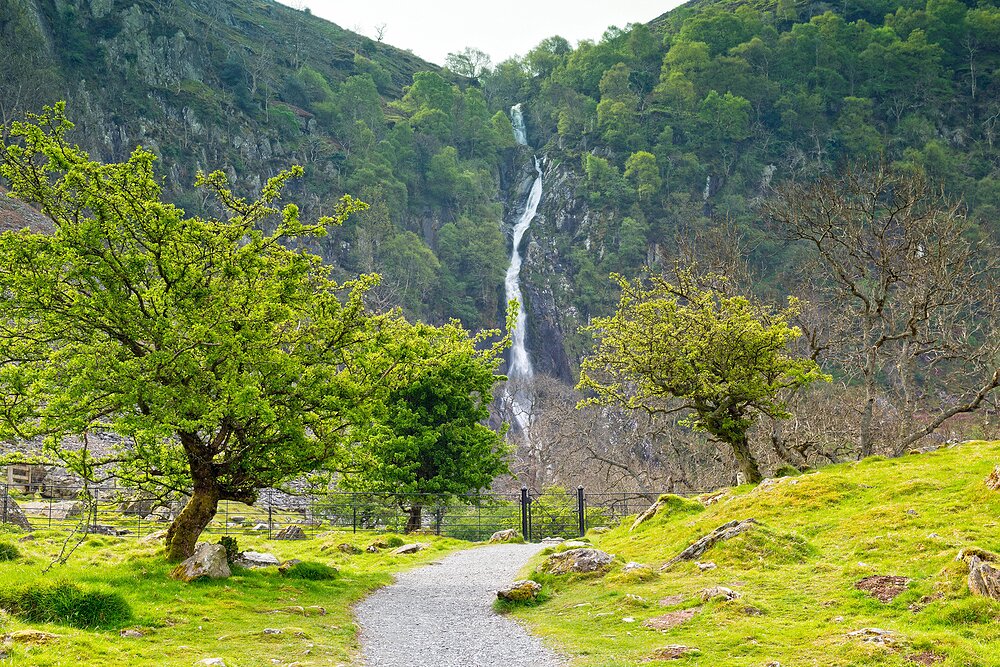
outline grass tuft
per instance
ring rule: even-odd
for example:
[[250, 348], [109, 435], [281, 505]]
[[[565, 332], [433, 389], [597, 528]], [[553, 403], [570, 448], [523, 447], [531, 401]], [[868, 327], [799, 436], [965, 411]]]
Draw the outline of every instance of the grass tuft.
[[63, 624], [79, 628], [118, 628], [132, 620], [133, 616], [130, 606], [119, 593], [92, 589], [86, 590], [72, 583], [61, 581], [52, 582], [38, 581], [0, 590], [0, 606], [16, 616], [30, 622]]
[[7, 542], [0, 542], [0, 562], [8, 562], [18, 560], [23, 555], [15, 544]]
[[339, 573], [337, 569], [322, 563], [312, 562], [299, 562], [281, 571], [282, 576], [289, 578], [316, 581], [331, 580], [337, 577]]

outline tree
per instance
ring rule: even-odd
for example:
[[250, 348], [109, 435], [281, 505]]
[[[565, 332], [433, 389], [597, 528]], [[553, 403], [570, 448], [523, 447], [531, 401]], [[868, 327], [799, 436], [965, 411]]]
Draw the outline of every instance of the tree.
[[341, 484], [347, 488], [391, 496], [409, 514], [406, 532], [421, 529], [423, 507], [431, 501], [445, 501], [448, 497], [487, 489], [498, 475], [507, 473], [509, 453], [503, 441], [503, 430], [497, 432], [487, 426], [494, 385], [504, 378], [496, 373], [509, 340], [505, 339], [482, 351], [476, 348], [498, 331], [486, 331], [473, 338], [456, 322], [437, 328], [422, 324], [413, 324], [405, 338], [418, 358], [434, 359], [433, 363], [416, 368], [390, 391], [375, 416], [370, 436], [365, 440], [357, 462], [360, 472], [346, 475]]
[[[957, 414], [976, 411], [1000, 384], [1000, 310], [996, 282], [1000, 272], [997, 249], [986, 241], [974, 241], [961, 203], [948, 198], [919, 174], [908, 174], [880, 165], [856, 168], [809, 184], [789, 183], [779, 187], [763, 208], [764, 216], [782, 229], [788, 240], [802, 242], [812, 253], [813, 262], [806, 265], [806, 275], [815, 276], [809, 297], [822, 314], [807, 334], [814, 354], [838, 361], [848, 378], [859, 378], [866, 396], [860, 416], [860, 455], [868, 456], [876, 452], [876, 405], [888, 385], [896, 391], [907, 424], [894, 446], [901, 452]], [[914, 419], [918, 397], [924, 409], [938, 404], [924, 419]]]
[[625, 164], [625, 179], [630, 182], [637, 192], [640, 201], [648, 200], [659, 191], [662, 181], [654, 154], [644, 151], [639, 151], [630, 155]]
[[445, 63], [446, 67], [456, 74], [470, 78], [476, 78], [489, 71], [492, 61], [489, 55], [483, 51], [479, 49], [471, 47], [467, 47], [461, 51], [447, 54]]
[[[45, 437], [45, 452], [91, 479], [101, 466], [114, 466], [114, 474], [128, 484], [158, 493], [183, 492], [191, 498], [167, 531], [167, 557], [174, 560], [188, 557], [223, 499], [253, 504], [260, 488], [273, 487], [330, 461], [353, 439], [358, 424], [367, 425], [378, 397], [398, 377], [401, 323], [393, 316], [373, 316], [364, 309], [363, 294], [377, 279], [370, 275], [338, 285], [317, 256], [284, 245], [322, 233], [365, 205], [345, 196], [332, 216], [303, 224], [294, 203], [275, 208], [288, 181], [303, 174], [297, 166], [269, 180], [255, 202], [233, 196], [222, 173], [199, 174], [197, 185], [217, 199], [223, 218], [185, 217], [183, 210], [162, 202], [150, 152], [138, 147], [124, 164], [99, 164], [66, 139], [71, 126], [62, 103], [25, 123], [13, 123], [12, 137], [20, 143], [4, 146], [1, 172], [15, 195], [37, 206], [55, 225], [52, 235], [6, 232], [0, 240], [0, 439]], [[63, 443], [95, 431], [116, 432], [124, 444], [104, 460]]]
[[748, 431], [759, 414], [781, 419], [790, 417], [783, 397], [788, 391], [826, 378], [813, 360], [794, 357], [787, 348], [801, 333], [788, 323], [798, 307], [792, 300], [785, 310], [775, 311], [746, 297], [726, 294], [724, 278], [707, 276], [716, 286], [702, 284], [690, 270], [681, 270], [674, 283], [664, 276], [651, 274], [632, 282], [618, 275], [613, 276], [622, 292], [616, 313], [610, 317], [595, 318], [584, 330], [595, 337], [595, 350], [582, 361], [579, 389], [594, 394], [580, 404], [617, 404], [629, 409], [668, 414], [686, 413], [685, 425], [708, 433], [730, 447], [747, 482], [759, 482], [763, 477], [748, 442]]

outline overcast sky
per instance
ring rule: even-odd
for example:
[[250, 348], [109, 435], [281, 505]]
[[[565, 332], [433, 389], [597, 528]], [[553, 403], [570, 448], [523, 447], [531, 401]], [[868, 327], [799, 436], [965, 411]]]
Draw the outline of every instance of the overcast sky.
[[443, 64], [447, 54], [472, 46], [489, 53], [495, 63], [514, 55], [523, 55], [546, 37], [559, 35], [574, 43], [582, 39], [598, 39], [609, 25], [623, 27], [629, 23], [647, 22], [683, 2], [679, 0], [497, 0], [488, 1], [435, 0], [431, 2], [392, 0], [281, 0], [287, 4], [298, 7], [308, 7], [315, 14], [346, 28], [374, 38], [378, 24], [385, 24], [384, 41], [399, 48], [410, 49], [420, 57], [437, 64]]

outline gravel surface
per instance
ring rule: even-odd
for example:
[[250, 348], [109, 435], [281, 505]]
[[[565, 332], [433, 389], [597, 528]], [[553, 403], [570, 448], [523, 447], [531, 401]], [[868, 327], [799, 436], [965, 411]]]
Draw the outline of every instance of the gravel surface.
[[479, 547], [459, 552], [433, 564], [399, 574], [395, 583], [375, 593], [356, 607], [356, 615], [360, 624], [364, 663], [368, 667], [556, 667], [564, 663], [516, 622], [496, 614], [492, 609], [497, 590], [513, 581], [518, 571], [542, 546], [537, 544], [503, 544]]

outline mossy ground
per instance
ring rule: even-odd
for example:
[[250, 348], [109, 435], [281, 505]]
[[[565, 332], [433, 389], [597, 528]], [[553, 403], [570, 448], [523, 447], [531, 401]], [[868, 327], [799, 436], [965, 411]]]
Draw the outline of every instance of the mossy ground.
[[[0, 587], [25, 584], [42, 579], [71, 581], [83, 588], [119, 592], [130, 604], [135, 618], [123, 627], [84, 630], [57, 624], [26, 623], [14, 617], [0, 615], [0, 636], [28, 627], [61, 635], [57, 641], [43, 645], [0, 644], [0, 651], [10, 654], [0, 664], [30, 667], [96, 665], [163, 666], [175, 665], [187, 667], [204, 658], [221, 657], [229, 667], [269, 665], [334, 665], [351, 663], [359, 648], [351, 606], [371, 591], [390, 582], [393, 572], [441, 558], [444, 553], [469, 543], [426, 536], [416, 538], [433, 546], [416, 554], [395, 556], [387, 551], [349, 555], [330, 547], [349, 542], [363, 549], [379, 536], [363, 533], [331, 533], [310, 540], [286, 542], [239, 536], [240, 549], [271, 552], [282, 559], [296, 558], [337, 567], [340, 575], [329, 581], [282, 577], [274, 567], [261, 570], [234, 569], [233, 578], [184, 584], [167, 577], [172, 566], [164, 560], [161, 545], [144, 544], [133, 538], [89, 537], [65, 566], [57, 566], [43, 576], [42, 570], [60, 550], [65, 534], [57, 531], [35, 531], [35, 540], [19, 544], [23, 559], [0, 563]], [[268, 613], [274, 610], [321, 605], [327, 614]], [[132, 627], [144, 633], [144, 637], [121, 637], [120, 630]], [[22, 534], [12, 533], [0, 535], [3, 541], [13, 542]], [[281, 629], [281, 634], [264, 634], [264, 629]]]
[[[605, 577], [545, 577], [552, 596], [541, 605], [511, 611], [551, 644], [572, 657], [574, 666], [677, 665], [763, 667], [775, 661], [785, 666], [910, 666], [935, 658], [944, 667], [995, 667], [1000, 664], [1000, 602], [973, 597], [967, 589], [965, 565], [954, 560], [960, 548], [973, 545], [1000, 552], [1000, 493], [988, 490], [983, 481], [1000, 459], [1000, 443], [970, 442], [934, 453], [837, 465], [798, 477], [784, 478], [765, 488], [740, 487], [701, 512], [672, 514], [668, 508], [629, 534], [630, 519], [608, 534], [590, 536], [596, 546], [618, 556], [614, 571]], [[620, 576], [624, 561], [644, 562], [656, 569], [701, 536], [731, 520], [751, 517], [762, 525], [710, 549], [698, 560], [715, 563], [717, 568], [701, 572], [694, 562], [682, 562], [650, 578]], [[872, 575], [898, 575], [911, 579], [906, 590], [887, 605], [854, 587], [857, 581]], [[692, 619], [664, 633], [643, 627], [642, 621], [668, 611], [701, 607]], [[743, 594], [738, 601], [701, 603], [698, 592], [711, 586], [727, 586]], [[672, 644], [696, 647], [700, 651], [673, 661], [647, 661], [657, 648]], [[847, 636], [852, 631], [873, 627], [894, 631], [894, 642], [883, 646]], [[684, 596], [670, 606], [658, 603], [669, 596]]]

